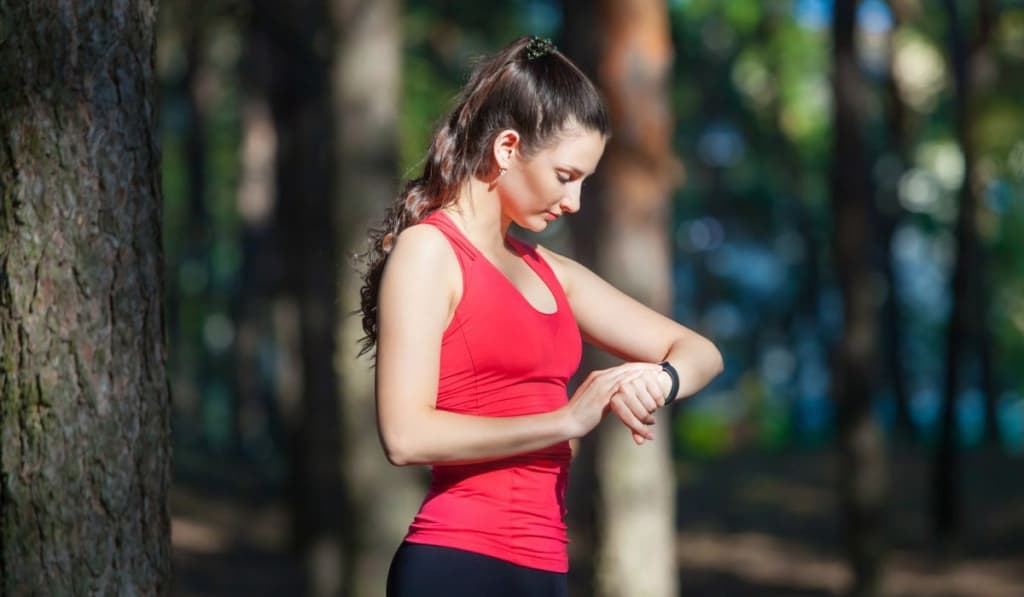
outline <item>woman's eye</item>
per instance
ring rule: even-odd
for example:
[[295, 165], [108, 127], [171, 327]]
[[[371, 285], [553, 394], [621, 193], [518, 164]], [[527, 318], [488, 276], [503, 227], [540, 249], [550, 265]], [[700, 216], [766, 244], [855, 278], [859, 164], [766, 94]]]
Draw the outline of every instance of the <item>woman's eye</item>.
[[559, 182], [563, 183], [563, 184], [571, 182], [572, 178], [566, 175], [560, 174], [559, 173], [558, 178]]

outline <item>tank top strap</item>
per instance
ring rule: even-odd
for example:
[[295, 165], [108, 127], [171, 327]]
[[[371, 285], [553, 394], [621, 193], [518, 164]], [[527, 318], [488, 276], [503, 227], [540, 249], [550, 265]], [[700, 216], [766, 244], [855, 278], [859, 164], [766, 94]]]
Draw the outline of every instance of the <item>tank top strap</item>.
[[477, 256], [477, 250], [460, 231], [448, 216], [439, 210], [435, 210], [426, 216], [420, 223], [432, 225], [440, 230], [448, 240], [452, 247], [460, 263], [464, 270]]

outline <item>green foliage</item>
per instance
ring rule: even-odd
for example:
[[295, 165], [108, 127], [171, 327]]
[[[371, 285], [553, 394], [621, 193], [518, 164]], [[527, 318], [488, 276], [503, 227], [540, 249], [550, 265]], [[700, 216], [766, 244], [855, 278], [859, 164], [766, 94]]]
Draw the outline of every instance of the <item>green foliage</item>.
[[974, 133], [979, 141], [985, 154], [1002, 157], [1007, 155], [1012, 148], [1024, 138], [1024, 120], [1022, 116], [1023, 110], [1019, 98], [1003, 95], [998, 95], [988, 98], [977, 107], [976, 118]]
[[403, 71], [403, 83], [402, 106], [400, 114], [400, 157], [401, 171], [408, 178], [418, 176], [422, 168], [422, 161], [440, 117], [450, 108], [458, 91], [458, 86], [449, 80], [442, 79], [432, 66], [429, 61], [419, 54], [406, 55]]
[[733, 424], [719, 413], [693, 409], [682, 413], [676, 418], [675, 427], [675, 438], [677, 443], [684, 452], [690, 455], [708, 458], [722, 455], [734, 447], [733, 436]]
[[744, 36], [753, 34], [756, 28], [761, 24], [762, 16], [762, 2], [755, 0], [733, 0], [726, 3], [722, 3], [722, 8], [725, 19], [734, 26], [737, 32]]

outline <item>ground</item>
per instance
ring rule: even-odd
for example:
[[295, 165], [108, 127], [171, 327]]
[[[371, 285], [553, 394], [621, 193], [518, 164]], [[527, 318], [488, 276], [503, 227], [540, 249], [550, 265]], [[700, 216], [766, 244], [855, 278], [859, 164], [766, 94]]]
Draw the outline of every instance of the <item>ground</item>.
[[[679, 465], [679, 556], [682, 596], [775, 597], [839, 596], [850, 578], [841, 551], [835, 508], [833, 454], [824, 450], [759, 452], [751, 450], [713, 459], [683, 459]], [[904, 446], [893, 451], [892, 504], [888, 519], [889, 547], [885, 576], [886, 597], [1018, 597], [1024, 594], [1024, 477], [1024, 461], [983, 449], [963, 454], [964, 538], [959, 547], [940, 555], [929, 540], [928, 526], [930, 463], [924, 449]], [[301, 595], [304, 591], [300, 564], [287, 555], [286, 511], [281, 500], [265, 497], [244, 499], [221, 490], [217, 496], [180, 481], [171, 494], [176, 595], [192, 597], [211, 596]]]

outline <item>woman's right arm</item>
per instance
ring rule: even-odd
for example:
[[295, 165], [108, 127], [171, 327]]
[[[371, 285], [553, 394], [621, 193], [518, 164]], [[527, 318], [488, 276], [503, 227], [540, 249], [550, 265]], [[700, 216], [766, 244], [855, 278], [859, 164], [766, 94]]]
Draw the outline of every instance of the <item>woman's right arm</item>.
[[376, 388], [378, 427], [382, 444], [389, 461], [396, 465], [478, 462], [540, 449], [564, 440], [580, 437], [597, 425], [620, 383], [627, 383], [644, 373], [643, 364], [624, 366], [592, 373], [565, 407], [553, 412], [513, 417], [487, 417], [447, 412], [436, 408], [441, 343], [444, 330], [458, 300], [461, 274], [454, 252], [441, 232], [431, 225], [415, 225], [401, 232], [384, 268], [379, 295]]

